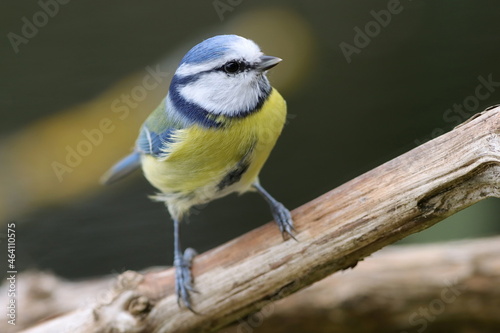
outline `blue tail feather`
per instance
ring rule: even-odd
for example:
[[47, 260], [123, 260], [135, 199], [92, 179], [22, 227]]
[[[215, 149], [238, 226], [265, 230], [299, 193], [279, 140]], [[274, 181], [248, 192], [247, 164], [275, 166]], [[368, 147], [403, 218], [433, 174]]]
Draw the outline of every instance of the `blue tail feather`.
[[101, 184], [108, 185], [113, 183], [128, 175], [135, 170], [139, 168], [141, 164], [140, 153], [135, 151], [126, 157], [121, 160], [117, 163], [101, 177], [100, 182]]

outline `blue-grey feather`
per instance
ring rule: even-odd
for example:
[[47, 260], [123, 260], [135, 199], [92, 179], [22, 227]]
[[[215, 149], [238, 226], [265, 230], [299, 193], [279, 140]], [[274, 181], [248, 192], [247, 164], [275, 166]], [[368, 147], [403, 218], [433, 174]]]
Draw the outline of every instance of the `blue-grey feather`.
[[100, 181], [102, 184], [109, 185], [126, 176], [140, 167], [141, 161], [139, 152], [135, 151], [121, 160], [117, 163], [107, 172], [103, 175]]
[[201, 63], [212, 60], [218, 58], [222, 56], [227, 52], [229, 44], [238, 40], [242, 38], [235, 35], [220, 35], [205, 40], [195, 46], [185, 55], [181, 61], [181, 64], [185, 63], [190, 64], [194, 64]]
[[165, 149], [167, 148], [169, 144], [173, 142], [172, 135], [175, 129], [171, 128], [168, 128], [161, 132], [157, 133], [148, 129], [146, 123], [142, 128], [138, 138], [136, 142], [136, 147], [140, 152], [157, 157], [166, 157]]

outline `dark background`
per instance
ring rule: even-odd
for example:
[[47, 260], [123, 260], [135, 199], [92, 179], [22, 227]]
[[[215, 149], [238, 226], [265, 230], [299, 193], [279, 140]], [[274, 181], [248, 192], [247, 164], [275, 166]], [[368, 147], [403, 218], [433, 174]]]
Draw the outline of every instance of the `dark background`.
[[[269, 76], [287, 100], [291, 116], [281, 138], [261, 174], [261, 181], [273, 195], [290, 208], [296, 207], [443, 132], [451, 130], [456, 123], [443, 117], [448, 109], [474, 95], [479, 76], [499, 82], [500, 36], [499, 1], [442, 1], [406, 0], [400, 2], [401, 12], [392, 16], [390, 22], [348, 63], [339, 46], [342, 41], [354, 45], [355, 27], [361, 28], [374, 19], [370, 12], [388, 8], [388, 1], [242, 1], [220, 17], [211, 1], [122, 1], [73, 1], [59, 6], [59, 10], [16, 54], [7, 36], [10, 31], [20, 35], [24, 16], [30, 19], [41, 7], [36, 1], [4, 2], [0, 11], [2, 38], [0, 54], [0, 107], [2, 114], [0, 142], [2, 165], [0, 197], [4, 212], [0, 215], [5, 223], [16, 221], [18, 269], [45, 269], [69, 278], [99, 275], [158, 265], [170, 265], [172, 261], [172, 226], [165, 207], [146, 198], [155, 191], [139, 174], [111, 187], [98, 187], [97, 179], [116, 158], [127, 153], [137, 134], [140, 121], [132, 125], [125, 144], [117, 145], [111, 135], [100, 149], [114, 156], [98, 165], [89, 158], [84, 165], [59, 184], [49, 166], [52, 159], [43, 157], [63, 151], [70, 134], [64, 130], [64, 124], [78, 127], [79, 118], [73, 116], [78, 106], [97, 98], [133, 73], [168, 58], [173, 72], [182, 54], [204, 38], [220, 33], [231, 33], [235, 24], [257, 32], [249, 37], [263, 46], [277, 44], [273, 54], [285, 59]], [[239, 197], [233, 195], [209, 204], [182, 226], [183, 244], [203, 252], [271, 220], [266, 203], [253, 193]], [[488, 199], [405, 241], [432, 241], [499, 234], [499, 199]], [[266, 27], [259, 13], [277, 16], [272, 23], [278, 27], [285, 18], [275, 13], [290, 13], [300, 22], [289, 33]], [[47, 125], [47, 119], [62, 119], [57, 127], [51, 127], [44, 133], [57, 136], [57, 143], [49, 147], [38, 147], [41, 139], [32, 129]], [[500, 89], [496, 88], [470, 115], [500, 101]], [[279, 48], [280, 40], [297, 40], [295, 52]], [[88, 186], [64, 195], [76, 178]], [[32, 187], [51, 183], [35, 193]], [[44, 196], [59, 199], [41, 201]]]

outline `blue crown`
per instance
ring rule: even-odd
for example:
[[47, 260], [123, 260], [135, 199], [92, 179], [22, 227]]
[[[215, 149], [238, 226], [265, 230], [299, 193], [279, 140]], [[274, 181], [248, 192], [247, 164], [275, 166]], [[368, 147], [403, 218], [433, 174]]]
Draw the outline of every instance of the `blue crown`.
[[187, 63], [188, 64], [193, 64], [200, 63], [215, 59], [220, 57], [224, 55], [229, 49], [230, 45], [242, 39], [242, 37], [235, 35], [220, 35], [207, 39], [193, 47], [183, 58], [181, 61], [181, 64]]

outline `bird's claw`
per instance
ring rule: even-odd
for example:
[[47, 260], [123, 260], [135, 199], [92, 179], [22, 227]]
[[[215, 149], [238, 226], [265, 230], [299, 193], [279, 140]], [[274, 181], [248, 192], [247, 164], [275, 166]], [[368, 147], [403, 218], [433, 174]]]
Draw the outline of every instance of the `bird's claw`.
[[192, 313], [198, 314], [192, 307], [191, 301], [191, 297], [190, 292], [199, 293], [193, 286], [193, 280], [191, 270], [193, 257], [197, 254], [195, 250], [191, 248], [185, 250], [183, 255], [178, 257], [174, 258], [175, 274], [175, 286], [178, 304], [180, 307], [182, 302], [186, 308], [188, 308]]
[[272, 206], [272, 213], [275, 220], [282, 234], [283, 238], [285, 240], [289, 237], [297, 241], [295, 235], [296, 231], [293, 225], [293, 222], [290, 211], [282, 204], [279, 202], [275, 202]]

